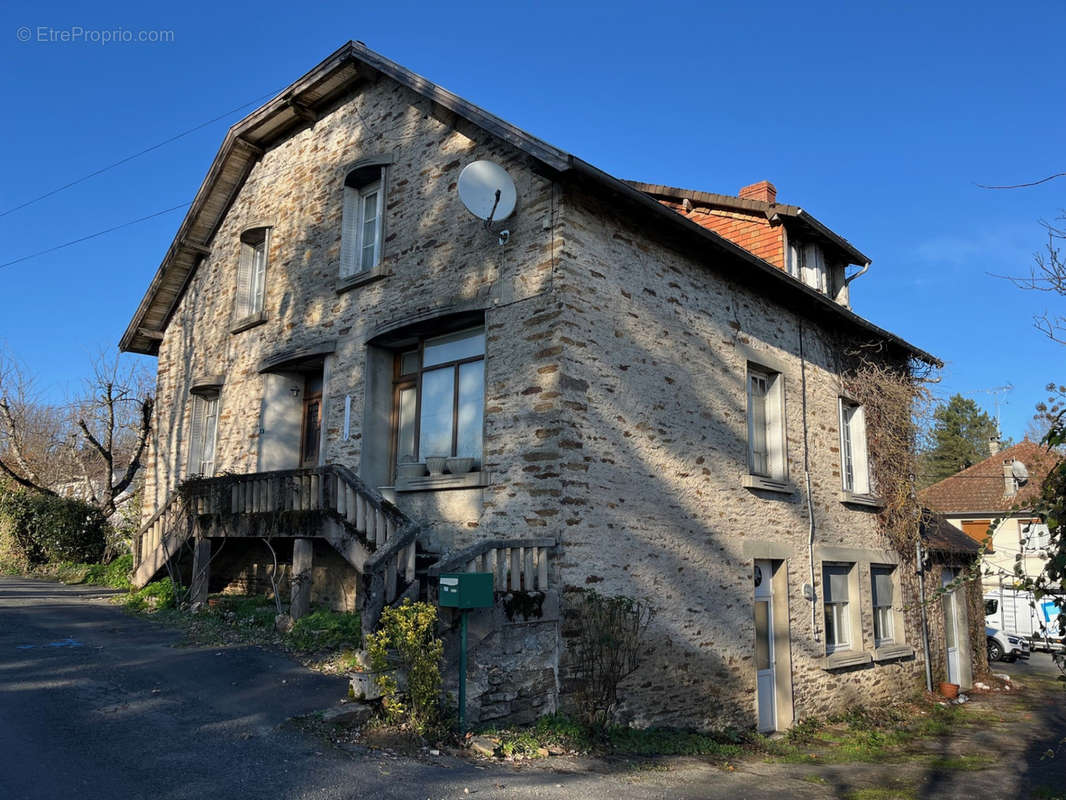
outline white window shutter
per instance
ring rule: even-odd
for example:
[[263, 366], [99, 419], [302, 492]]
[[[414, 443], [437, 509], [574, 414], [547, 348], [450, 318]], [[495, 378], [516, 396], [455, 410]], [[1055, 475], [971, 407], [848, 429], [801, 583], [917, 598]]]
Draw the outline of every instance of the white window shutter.
[[779, 374], [771, 375], [772, 384], [767, 394], [766, 403], [766, 442], [768, 469], [774, 479], [783, 480], [785, 476], [784, 459], [783, 385], [783, 376]]
[[340, 276], [347, 276], [353, 274], [356, 270], [356, 265], [359, 254], [358, 246], [360, 222], [359, 204], [360, 194], [356, 189], [346, 186], [344, 190], [344, 199], [342, 215], [342, 231]]
[[236, 305], [236, 319], [241, 320], [249, 316], [252, 312], [252, 275], [254, 247], [241, 241], [237, 278]]
[[199, 474], [202, 454], [203, 420], [204, 401], [199, 395], [192, 395], [192, 411], [189, 436], [190, 443], [186, 474], [190, 476]]
[[854, 479], [854, 491], [858, 494], [868, 494], [871, 490], [864, 406], [855, 406], [852, 416], [850, 429], [852, 440]]
[[254, 314], [261, 312], [264, 306], [265, 290], [265, 277], [268, 265], [270, 241], [270, 229], [266, 229], [263, 234], [262, 243], [251, 248], [257, 256], [254, 260], [254, 272], [251, 285], [249, 313]]

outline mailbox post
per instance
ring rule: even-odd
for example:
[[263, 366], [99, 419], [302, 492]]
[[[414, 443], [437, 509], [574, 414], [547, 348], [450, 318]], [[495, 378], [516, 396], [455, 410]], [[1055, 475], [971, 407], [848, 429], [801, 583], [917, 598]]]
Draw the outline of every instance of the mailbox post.
[[439, 606], [455, 608], [460, 611], [459, 715], [459, 723], [460, 733], [465, 732], [465, 716], [467, 665], [467, 615], [472, 608], [490, 608], [495, 604], [494, 591], [494, 575], [490, 573], [449, 573], [439, 575]]

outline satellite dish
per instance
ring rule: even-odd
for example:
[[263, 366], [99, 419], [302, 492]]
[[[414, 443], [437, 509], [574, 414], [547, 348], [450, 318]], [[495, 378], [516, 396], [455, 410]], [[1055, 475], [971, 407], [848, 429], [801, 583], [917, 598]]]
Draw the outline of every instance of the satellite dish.
[[461, 172], [458, 180], [457, 189], [460, 199], [469, 211], [477, 217], [486, 221], [487, 225], [497, 221], [503, 221], [512, 215], [515, 209], [517, 195], [514, 182], [504, 168], [492, 161], [480, 160], [468, 164]]
[[1023, 463], [1018, 460], [1014, 460], [1011, 467], [1011, 474], [1020, 485], [1024, 485], [1029, 480], [1029, 474], [1027, 469]]

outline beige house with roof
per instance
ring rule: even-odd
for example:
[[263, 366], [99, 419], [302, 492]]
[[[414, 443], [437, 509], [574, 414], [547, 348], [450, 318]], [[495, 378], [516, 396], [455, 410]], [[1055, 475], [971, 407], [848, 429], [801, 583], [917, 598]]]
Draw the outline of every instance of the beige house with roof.
[[1059, 459], [1039, 444], [1026, 440], [1003, 450], [993, 445], [995, 452], [986, 459], [923, 490], [920, 495], [924, 503], [978, 543], [986, 544], [981, 563], [985, 590], [1012, 587], [1020, 569], [1020, 576], [1036, 577], [1043, 570], [1049, 539], [1048, 527], [1031, 513], [1031, 504], [1040, 494], [1045, 477]]
[[[187, 577], [195, 604], [210, 591], [265, 590], [275, 556], [295, 617], [317, 602], [360, 611], [369, 628], [386, 602], [434, 597], [437, 574], [454, 571], [493, 572], [498, 606], [472, 614], [469, 719], [526, 719], [570, 704], [583, 677], [574, 655], [576, 601], [584, 589], [642, 599], [655, 609], [643, 666], [622, 685], [618, 718], [639, 724], [786, 729], [796, 720], [898, 696], [920, 683], [922, 668], [911, 554], [893, 551], [880, 527], [863, 408], [844, 390], [849, 354], [859, 347], [899, 372], [938, 360], [852, 312], [850, 282], [870, 265], [866, 257], [799, 207], [780, 204], [770, 183], [753, 184], [734, 197], [622, 181], [508, 124], [357, 43], [350, 42], [231, 129], [121, 342], [123, 349], [158, 356], [158, 417], [147, 468], [145, 525], [136, 546], [139, 584], [171, 568]], [[502, 166], [516, 187], [513, 216], [488, 222], [469, 213], [455, 190], [465, 167], [483, 160]], [[456, 618], [441, 611], [447, 633]]]

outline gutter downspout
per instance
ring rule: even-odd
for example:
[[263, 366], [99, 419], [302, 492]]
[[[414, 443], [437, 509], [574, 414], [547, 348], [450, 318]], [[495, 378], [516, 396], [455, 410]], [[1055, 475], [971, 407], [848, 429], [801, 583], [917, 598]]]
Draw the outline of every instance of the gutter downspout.
[[915, 541], [917, 574], [919, 578], [919, 593], [921, 614], [922, 636], [926, 684], [928, 692], [932, 693], [933, 689], [930, 656], [930, 647], [927, 618], [926, 598], [924, 585], [925, 577], [925, 571], [920, 538]]
[[804, 330], [802, 320], [797, 317], [799, 336], [799, 353], [801, 361], [801, 409], [804, 451], [804, 471], [809, 528], [808, 541], [808, 553], [811, 613], [811, 628], [814, 642], [820, 641], [817, 623], [817, 596], [814, 591], [815, 581], [815, 572], [813, 548], [815, 535], [815, 523], [813, 511], [812, 487], [809, 463], [809, 450], [807, 416], [807, 396], [806, 364], [803, 344], [804, 340]]
[[848, 286], [853, 281], [862, 275], [870, 268], [871, 262], [867, 261], [861, 268], [858, 272], [855, 273], [850, 276], [845, 278], [844, 282], [844, 286]]

